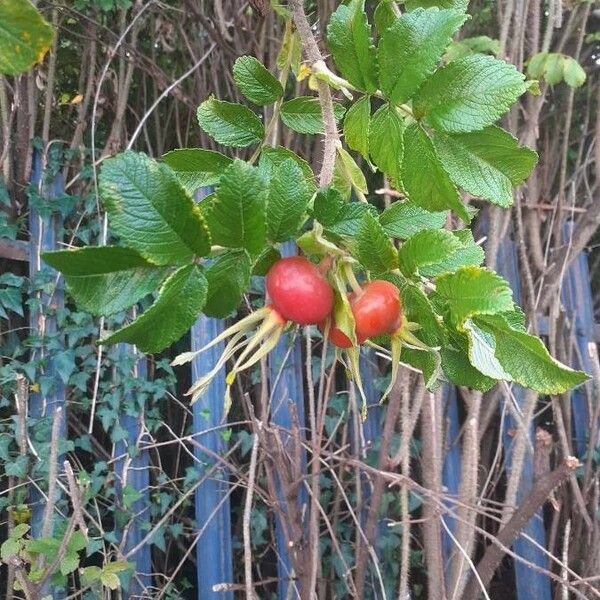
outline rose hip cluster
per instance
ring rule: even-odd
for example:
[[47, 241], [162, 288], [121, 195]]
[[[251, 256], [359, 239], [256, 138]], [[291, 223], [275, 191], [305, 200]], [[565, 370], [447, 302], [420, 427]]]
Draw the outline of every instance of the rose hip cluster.
[[[333, 315], [334, 293], [329, 283], [318, 267], [303, 257], [288, 257], [277, 261], [268, 272], [266, 279], [266, 286], [271, 302], [271, 306], [283, 319], [302, 325], [318, 324], [322, 332], [327, 331], [327, 320], [331, 319], [329, 326], [329, 339], [332, 344], [340, 348], [351, 348], [353, 344], [349, 337], [336, 326]], [[402, 320], [401, 304], [398, 289], [392, 284], [383, 280], [374, 280], [367, 283], [358, 291], [354, 291], [348, 294], [348, 299], [355, 322], [355, 332], [358, 343], [362, 344], [369, 338], [385, 334], [393, 334], [400, 328]]]

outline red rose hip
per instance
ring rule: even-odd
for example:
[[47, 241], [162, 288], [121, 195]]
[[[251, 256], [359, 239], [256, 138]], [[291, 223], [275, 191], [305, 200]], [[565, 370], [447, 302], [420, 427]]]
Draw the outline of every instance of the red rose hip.
[[394, 333], [401, 323], [401, 303], [398, 288], [389, 282], [382, 280], [373, 280], [365, 285], [360, 294], [354, 294], [351, 303], [352, 310], [356, 324], [356, 330], [357, 338], [364, 339], [374, 336]]
[[294, 256], [281, 259], [272, 266], [266, 277], [266, 287], [273, 306], [279, 313], [285, 319], [301, 325], [317, 324], [325, 320], [333, 308], [334, 298], [333, 290], [327, 280], [315, 265], [303, 257]]

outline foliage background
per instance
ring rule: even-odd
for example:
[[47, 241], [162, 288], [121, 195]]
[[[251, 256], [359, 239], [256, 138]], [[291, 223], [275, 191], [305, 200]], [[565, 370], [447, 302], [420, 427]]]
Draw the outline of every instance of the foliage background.
[[[0, 236], [13, 240], [28, 240], [28, 211], [61, 213], [64, 223], [56, 238], [67, 243], [98, 243], [105, 227], [96, 199], [91, 147], [97, 159], [130, 145], [157, 157], [174, 147], [215, 147], [196, 125], [196, 107], [208, 96], [241, 101], [230, 74], [235, 57], [250, 53], [274, 70], [284, 25], [267, 1], [131, 2], [127, 0], [79, 0], [72, 3], [39, 3], [38, 7], [57, 30], [54, 47], [41, 65], [19, 77], [0, 77]], [[57, 385], [66, 385], [68, 428], [60, 448], [69, 458], [85, 488], [91, 538], [82, 565], [100, 565], [119, 557], [116, 531], [128, 520], [135, 497], [116, 501], [115, 446], [126, 435], [118, 417], [124, 413], [136, 414], [145, 401], [144, 421], [151, 439], [151, 510], [154, 523], [168, 516], [152, 535], [154, 584], [147, 597], [193, 597], [195, 558], [186, 554], [196, 528], [190, 491], [199, 476], [190, 452], [190, 414], [183, 395], [190, 378], [186, 370], [172, 371], [170, 358], [188, 347], [186, 339], [166, 354], [152, 357], [147, 379], [132, 378], [131, 365], [116, 346], [107, 350], [98, 364], [98, 321], [69, 303], [57, 313], [58, 333], [29, 328], [29, 315], [37, 310], [53, 313], [56, 279], [8, 257], [0, 257], [0, 524], [26, 519], [33, 498], [26, 489], [47, 487], [51, 418], [28, 414], [26, 430], [36, 454], [19, 446], [19, 414], [14, 398], [17, 372], [45, 396]], [[559, 81], [551, 85], [542, 80], [542, 96], [525, 98], [506, 118], [504, 125], [541, 154], [540, 164], [528, 182], [519, 189], [513, 210], [486, 209], [489, 224], [487, 244], [488, 264], [495, 265], [498, 246], [511, 224], [519, 252], [524, 307], [531, 322], [547, 316], [550, 351], [568, 364], [573, 358], [572, 329], [557, 299], [567, 264], [584, 248], [590, 249], [591, 281], [597, 291], [600, 260], [595, 237], [600, 218], [598, 198], [600, 155], [598, 8], [591, 2], [472, 0], [469, 12], [474, 16], [461, 35], [468, 37], [486, 35], [497, 41], [497, 54], [524, 69], [529, 58], [540, 51], [559, 52], [577, 58], [588, 74], [585, 86], [575, 89]], [[360, 554], [356, 547], [357, 533], [352, 517], [360, 505], [360, 483], [355, 480], [348, 443], [353, 431], [351, 404], [355, 393], [341, 372], [331, 376], [326, 432], [347, 462], [329, 463], [321, 472], [321, 501], [339, 548], [331, 536], [323, 535], [319, 599], [347, 595], [344, 561], [351, 566]], [[464, 471], [476, 475], [462, 482], [463, 499], [470, 505], [463, 516], [493, 534], [497, 529], [488, 507], [510, 507], [509, 485], [497, 452], [501, 436], [496, 407], [506, 400], [506, 390], [500, 387], [485, 395], [481, 404], [464, 390], [461, 419], [475, 419], [475, 435], [460, 439], [465, 455], [481, 457]], [[581, 578], [597, 574], [600, 539], [598, 528], [598, 448], [574, 485], [561, 488], [554, 499], [561, 512], [547, 507], [548, 550], [560, 558], [566, 545], [568, 563]], [[222, 431], [235, 450], [228, 456], [234, 480], [246, 482], [250, 453], [251, 409], [267, 391], [259, 369], [243, 381], [231, 421], [237, 425]], [[258, 465], [259, 492], [251, 518], [257, 580], [275, 576], [273, 514], [267, 481], [273, 458], [263, 449]], [[553, 435], [548, 461], [574, 454], [569, 404], [565, 399], [528, 397], [533, 421]], [[437, 485], [426, 478], [436, 471], [434, 449], [421, 431], [429, 431], [427, 401], [410, 447], [414, 478], [428, 487]], [[413, 597], [433, 597], [422, 557], [435, 543], [424, 528], [415, 523], [410, 547]], [[382, 533], [382, 574], [389, 590], [396, 586], [401, 539], [397, 525]], [[318, 166], [321, 152], [316, 139], [286, 130], [273, 131], [273, 138]], [[306, 2], [306, 8], [318, 25], [326, 23], [337, 1]], [[506, 597], [513, 589], [508, 560], [491, 588], [495, 597]], [[411, 373], [404, 371], [399, 393], [415, 399], [428, 397]], [[243, 491], [234, 492], [235, 547], [240, 559]], [[48, 204], [43, 198], [56, 173], [65, 170], [66, 190]], [[384, 492], [385, 515], [393, 522], [401, 518], [397, 493]], [[32, 148], [40, 150], [43, 166], [42, 184], [31, 186]], [[315, 381], [333, 357], [321, 357], [315, 333], [313, 367]], [[413, 518], [427, 518], [427, 509], [417, 495], [410, 497]], [[480, 550], [483, 538], [467, 527], [462, 543]], [[98, 403], [91, 435], [87, 430], [96, 379]], [[59, 578], [71, 591], [83, 587], [78, 575]], [[596, 381], [585, 388], [592, 406], [598, 406]], [[378, 467], [377, 444], [361, 459]], [[564, 224], [571, 218], [576, 224], [573, 237], [563, 239]], [[44, 373], [44, 363], [51, 354], [59, 373]], [[258, 300], [262, 283], [256, 279], [248, 304]], [[8, 598], [10, 576], [4, 564], [0, 573]], [[199, 67], [177, 85], [172, 84], [195, 63]], [[299, 94], [307, 84], [289, 81], [288, 86]], [[589, 431], [589, 440], [598, 440], [597, 419]], [[391, 430], [389, 443], [399, 444], [399, 433]], [[571, 529], [568, 545], [562, 535], [568, 521]], [[374, 201], [382, 205], [390, 199], [381, 193]], [[386, 373], [382, 371], [377, 382], [384, 390]], [[374, 582], [369, 578], [366, 594], [373, 594]], [[236, 582], [244, 581], [241, 567]]]

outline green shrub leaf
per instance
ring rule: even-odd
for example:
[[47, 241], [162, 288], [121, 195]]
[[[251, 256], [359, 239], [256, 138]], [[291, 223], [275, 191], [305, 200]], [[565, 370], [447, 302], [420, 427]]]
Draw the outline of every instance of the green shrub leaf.
[[311, 197], [311, 194], [301, 169], [293, 159], [287, 159], [277, 166], [272, 175], [267, 203], [267, 227], [269, 239], [274, 242], [280, 242], [287, 241], [296, 234], [306, 217], [306, 210]]
[[414, 10], [418, 8], [427, 8], [435, 6], [442, 8], [452, 8], [457, 10], [466, 11], [470, 0], [406, 0], [405, 3], [407, 10]]
[[440, 9], [434, 7], [427, 9], [420, 8], [403, 14], [383, 35], [379, 43], [377, 54], [380, 72], [380, 88], [392, 104], [402, 103], [411, 98], [430, 74], [435, 70], [444, 51], [450, 42], [454, 34], [468, 17], [462, 12], [450, 9]]
[[398, 258], [396, 249], [375, 216], [368, 210], [363, 216], [358, 229], [355, 240], [354, 254], [361, 264], [368, 270], [374, 272], [384, 272], [397, 268], [398, 264]]
[[208, 316], [220, 318], [225, 318], [239, 305], [244, 292], [250, 281], [251, 267], [250, 257], [245, 250], [229, 250], [218, 256], [206, 270], [206, 276], [208, 283], [208, 289], [206, 301], [203, 311]]
[[162, 286], [158, 297], [152, 306], [132, 322], [101, 341], [101, 343], [108, 344], [123, 342], [134, 344], [144, 352], [159, 352], [183, 336], [195, 321], [205, 304], [208, 285], [202, 267], [192, 264], [180, 268], [168, 278]]
[[194, 256], [206, 256], [210, 251], [211, 241], [209, 232], [202, 215], [190, 196], [180, 184], [175, 174], [167, 165], [154, 161], [142, 153], [128, 151], [104, 161], [100, 175], [100, 192], [112, 227], [128, 246], [136, 250], [148, 260], [158, 265], [175, 264], [190, 260]]
[[244, 147], [262, 142], [265, 133], [264, 125], [255, 113], [248, 108], [240, 104], [221, 101], [211, 97], [198, 107], [197, 116], [200, 127], [218, 142], [226, 146], [239, 147]]
[[403, 140], [404, 122], [396, 107], [387, 104], [378, 109], [372, 117], [369, 132], [369, 151], [374, 164], [389, 178], [395, 187], [401, 187], [401, 173], [404, 150]]
[[410, 202], [395, 201], [381, 215], [379, 220], [387, 234], [395, 238], [406, 239], [422, 230], [442, 228], [446, 222], [447, 216], [446, 212], [430, 212]]
[[263, 146], [259, 160], [259, 169], [270, 179], [275, 168], [288, 159], [292, 159], [301, 169], [311, 194], [315, 193], [317, 188], [316, 179], [311, 167], [308, 162], [289, 149], [282, 147]]
[[506, 112], [509, 108], [528, 88], [523, 75], [512, 65], [487, 55], [471, 55], [452, 62], [435, 72], [425, 83], [414, 100], [415, 115], [424, 116], [428, 123], [436, 129], [452, 133], [476, 131], [491, 125]]
[[[317, 97], [301, 96], [282, 103], [280, 115], [283, 122], [291, 129], [299, 133], [308, 134], [316, 134], [323, 133], [323, 123], [321, 107]], [[337, 122], [343, 117], [345, 110], [339, 103], [334, 103], [334, 109]]]
[[358, 231], [364, 215], [368, 212], [376, 213], [375, 207], [369, 204], [362, 202], [345, 202], [340, 192], [332, 187], [320, 189], [315, 199], [313, 207], [313, 215], [323, 226], [328, 231], [340, 236], [355, 236]]
[[343, 130], [345, 141], [349, 148], [360, 153], [364, 157], [368, 160], [369, 152], [369, 133], [371, 112], [370, 97], [364, 96], [352, 105], [347, 112], [345, 116]]
[[69, 290], [81, 308], [95, 315], [110, 315], [128, 309], [149, 294], [155, 291], [167, 273], [167, 269], [157, 267], [145, 259], [136, 251], [126, 248], [106, 246], [108, 247], [89, 247], [63, 251], [49, 252], [42, 255], [45, 262], [63, 274]]
[[497, 314], [501, 312], [513, 310], [514, 306], [511, 289], [507, 281], [494, 272], [486, 268], [469, 266], [461, 268], [454, 273], [441, 275], [436, 281], [436, 295], [445, 302], [449, 310], [451, 319], [454, 325], [460, 328], [465, 320], [477, 315]]
[[404, 242], [399, 251], [400, 268], [405, 275], [411, 276], [417, 273], [427, 275], [427, 267], [441, 263], [463, 247], [460, 240], [449, 231], [444, 229], [429, 229], [417, 233]]
[[588, 376], [583, 372], [573, 370], [559, 362], [550, 355], [541, 340], [523, 331], [514, 329], [502, 315], [478, 316], [464, 324], [469, 337], [469, 352], [471, 362], [478, 370], [492, 378], [500, 378], [515, 382], [543, 394], [556, 394], [563, 393], [587, 380]]
[[360, 89], [369, 92], [374, 92], [377, 88], [377, 67], [375, 50], [371, 37], [371, 30], [364, 8], [365, 0], [351, 0], [346, 4], [341, 4], [332, 15], [327, 30], [327, 36], [328, 44], [336, 64], [340, 72], [351, 84]]
[[491, 126], [481, 131], [451, 135], [436, 133], [433, 138], [435, 148], [445, 169], [449, 173], [455, 184], [472, 194], [504, 207], [511, 207], [513, 200], [512, 188], [522, 183], [529, 175], [537, 163], [537, 153], [528, 148], [519, 146], [517, 139], [507, 132], [496, 126]]
[[404, 187], [411, 201], [425, 209], [433, 212], [451, 209], [467, 224], [470, 220], [469, 215], [451, 178], [444, 169], [431, 140], [421, 126], [415, 123], [405, 129], [404, 138], [404, 154], [402, 178]]
[[207, 210], [207, 218], [215, 244], [231, 248], [244, 248], [252, 255], [259, 254], [263, 249], [266, 242], [266, 222], [265, 207], [268, 191], [268, 182], [260, 170], [237, 158], [226, 170], [221, 177], [215, 198]]
[[194, 194], [199, 188], [217, 184], [223, 171], [232, 163], [232, 159], [218, 152], [197, 148], [175, 149], [165, 154], [161, 157], [175, 172], [180, 182], [190, 194]]
[[260, 106], [271, 104], [283, 97], [284, 90], [281, 84], [277, 79], [262, 63], [252, 56], [241, 56], [235, 62], [233, 68], [233, 76], [237, 86], [245, 97], [252, 102]]

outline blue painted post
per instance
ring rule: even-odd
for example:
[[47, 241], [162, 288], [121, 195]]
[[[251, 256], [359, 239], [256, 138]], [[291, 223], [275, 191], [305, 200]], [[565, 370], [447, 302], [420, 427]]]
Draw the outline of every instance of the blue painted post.
[[[552, 596], [549, 577], [540, 572], [532, 569], [520, 561], [515, 561], [514, 565], [517, 591], [517, 597], [521, 600], [551, 600]], [[519, 301], [521, 295], [517, 256], [515, 242], [506, 239], [499, 248], [498, 259], [499, 272], [509, 281], [514, 292], [515, 299]], [[521, 535], [517, 539], [513, 545], [514, 552], [525, 560], [542, 568], [548, 568], [547, 559], [541, 550]], [[531, 453], [527, 452], [524, 461], [521, 482], [516, 499], [519, 504], [526, 498], [533, 486], [534, 479], [533, 460]], [[541, 547], [546, 548], [546, 538], [542, 510], [539, 509], [523, 530], [523, 534], [536, 541]], [[518, 430], [519, 426], [510, 413], [506, 415], [503, 436], [507, 477], [511, 468], [513, 439], [510, 432]], [[522, 408], [525, 400], [525, 390], [519, 386], [513, 384], [512, 391], [518, 406]], [[529, 430], [529, 439], [533, 446], [535, 436], [534, 427], [531, 423]]]
[[[577, 367], [592, 374], [592, 365], [589, 353], [589, 343], [593, 340], [595, 324], [594, 319], [593, 297], [591, 288], [587, 256], [586, 252], [581, 252], [577, 257], [567, 272], [563, 281], [562, 294], [562, 299], [574, 328], [574, 338], [578, 355], [576, 359]], [[587, 450], [587, 439], [590, 429], [590, 413], [587, 396], [584, 386], [571, 391], [572, 421], [575, 437], [575, 449], [579, 458], [583, 459]], [[567, 222], [562, 230], [566, 243], [573, 229], [572, 222]]]
[[[269, 356], [269, 379], [272, 383], [271, 396], [272, 400], [271, 411], [271, 422], [284, 430], [292, 431], [293, 425], [292, 412], [289, 405], [294, 404], [297, 417], [301, 429], [305, 423], [303, 378], [301, 344], [300, 339], [293, 343], [290, 334], [285, 334], [280, 340]], [[276, 524], [276, 534], [278, 562], [278, 596], [280, 600], [284, 600], [290, 597], [289, 592], [290, 585], [289, 578], [293, 571], [291, 559], [289, 555], [283, 526], [278, 520]], [[282, 246], [282, 256], [291, 256], [296, 254], [295, 244], [287, 243]], [[299, 501], [301, 505], [308, 506], [308, 495], [305, 487], [301, 486], [299, 490]], [[281, 490], [278, 500], [281, 510], [285, 513], [286, 502]], [[306, 453], [302, 452], [302, 459], [303, 471], [306, 464]], [[284, 443], [290, 441], [283, 439]], [[308, 511], [305, 518], [308, 519]]]
[[[459, 442], [460, 428], [459, 420], [457, 391], [455, 386], [446, 384], [443, 390], [443, 399], [445, 407], [445, 454], [442, 472], [442, 482], [445, 489], [445, 494], [457, 498], [461, 477], [461, 454]], [[442, 532], [443, 552], [446, 569], [448, 568], [450, 556], [456, 553], [456, 545], [444, 528]], [[443, 517], [450, 531], [455, 534], [456, 520], [449, 514]], [[451, 511], [457, 506], [452, 502], [445, 503]], [[446, 571], [446, 576], [450, 575]]]
[[[42, 252], [56, 249], [62, 221], [59, 213], [51, 210], [52, 200], [64, 192], [64, 178], [62, 173], [57, 174], [47, 195], [42, 183], [42, 159], [39, 152], [35, 152], [33, 157], [31, 182], [33, 186], [40, 187], [48, 206], [43, 215], [30, 205], [29, 221], [30, 239], [30, 276], [32, 280], [40, 273], [48, 273], [58, 277], [58, 273], [46, 265], [39, 257]], [[66, 423], [64, 411], [65, 401], [65, 387], [52, 359], [41, 350], [33, 358], [46, 360], [44, 366], [37, 374], [38, 379], [35, 383], [41, 385], [41, 391], [29, 395], [29, 415], [36, 419], [47, 417], [52, 421], [56, 410], [63, 409], [60, 426], [60, 439], [64, 439]], [[32, 310], [30, 316], [31, 335], [46, 338], [57, 335], [57, 320], [51, 313], [64, 306], [64, 294], [60, 280], [52, 294], [42, 293], [40, 299], [42, 310]], [[31, 521], [33, 537], [42, 535], [42, 523], [46, 501], [31, 487], [32, 516]], [[55, 600], [65, 597], [63, 593], [53, 589], [50, 593]]]
[[[197, 488], [195, 495], [195, 519], [198, 527], [205, 529], [196, 546], [197, 566], [197, 600], [213, 598], [233, 600], [233, 592], [213, 592], [213, 585], [233, 582], [230, 509], [228, 472], [221, 466], [217, 466], [215, 471]], [[207, 391], [193, 406], [193, 430], [198, 443], [213, 453], [223, 454], [227, 447], [221, 430], [215, 430], [224, 420], [225, 373], [223, 369], [211, 383]], [[199, 350], [224, 331], [224, 321], [201, 316], [191, 329], [191, 351]], [[223, 351], [224, 345], [220, 343], [195, 358], [191, 363], [192, 379], [194, 382], [213, 368]], [[210, 468], [214, 466], [215, 458], [208, 456], [196, 447], [194, 451], [196, 457]], [[211, 188], [202, 188], [197, 195], [198, 200], [212, 192]]]
[[[122, 501], [128, 496], [123, 494], [124, 487], [140, 496], [128, 507], [134, 516], [123, 533], [125, 537], [121, 543], [121, 551], [125, 555], [140, 543], [147, 533], [150, 519], [149, 510], [150, 505], [149, 492], [149, 453], [143, 447], [143, 423], [145, 407], [142, 400], [137, 402], [133, 411], [120, 415], [120, 425], [127, 433], [127, 439], [115, 443], [115, 455], [122, 457], [115, 464], [115, 470], [118, 475], [118, 491]], [[149, 589], [152, 583], [151, 552], [151, 544], [144, 544], [130, 559], [134, 564], [134, 574], [127, 589], [123, 593], [123, 599], [145, 597], [149, 595]], [[142, 384], [147, 378], [147, 363], [145, 357], [137, 358], [134, 348], [126, 344], [119, 344], [119, 353], [124, 364], [132, 364], [134, 377]], [[130, 390], [124, 390], [125, 397], [130, 397]]]

